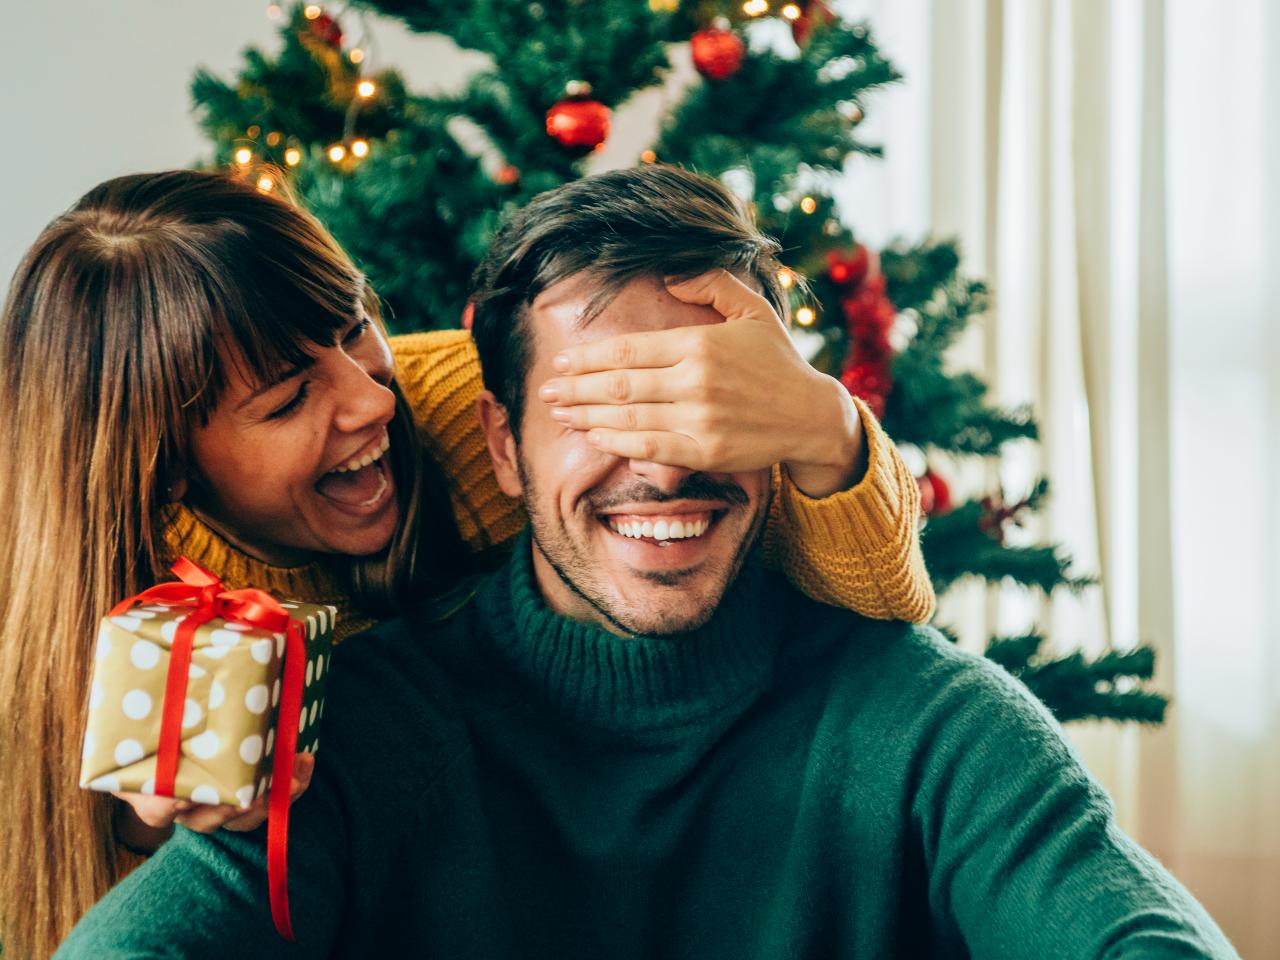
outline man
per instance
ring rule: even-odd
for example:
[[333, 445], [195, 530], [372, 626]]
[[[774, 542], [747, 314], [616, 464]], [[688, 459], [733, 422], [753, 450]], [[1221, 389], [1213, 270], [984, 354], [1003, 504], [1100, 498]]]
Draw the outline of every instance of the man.
[[269, 920], [261, 837], [181, 833], [91, 912], [63, 948], [66, 956], [412, 955], [473, 958], [1234, 957], [1230, 945], [1189, 894], [1116, 828], [1110, 803], [1079, 765], [1046, 712], [993, 664], [957, 651], [932, 629], [877, 622], [815, 603], [752, 562], [770, 491], [767, 469], [715, 475], [603, 454], [531, 392], [597, 341], [719, 321], [725, 301], [748, 305], [763, 295], [781, 308], [771, 250], [730, 195], [712, 181], [669, 168], [645, 168], [579, 181], [539, 197], [501, 232], [478, 276], [474, 330], [489, 390], [478, 404], [501, 485], [526, 503], [531, 527], [506, 566], [410, 619], [385, 624], [336, 652], [322, 757], [311, 789], [295, 808], [290, 867], [296, 949], [280, 943]]

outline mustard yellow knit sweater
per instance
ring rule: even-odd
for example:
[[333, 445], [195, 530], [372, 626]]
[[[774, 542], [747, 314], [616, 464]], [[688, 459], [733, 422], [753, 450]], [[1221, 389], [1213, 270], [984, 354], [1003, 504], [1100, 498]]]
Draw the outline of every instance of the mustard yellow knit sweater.
[[[775, 468], [772, 504], [765, 531], [764, 558], [812, 598], [877, 618], [923, 622], [933, 614], [934, 594], [922, 560], [918, 535], [919, 497], [917, 484], [884, 431], [867, 408], [858, 400], [870, 458], [865, 476], [854, 488], [820, 500], [809, 498], [793, 485], [784, 472]], [[472, 405], [482, 388], [478, 355], [468, 331], [422, 332], [391, 339], [398, 379], [418, 423], [446, 477], [458, 529], [473, 551], [507, 541], [523, 527], [525, 518], [521, 505], [500, 491]], [[338, 639], [371, 627], [375, 620], [355, 608], [323, 561], [292, 568], [273, 567], [233, 547], [187, 508], [177, 507], [166, 531], [166, 541], [174, 556], [185, 555], [216, 573], [231, 587], [256, 586], [280, 597], [335, 604], [339, 609]]]

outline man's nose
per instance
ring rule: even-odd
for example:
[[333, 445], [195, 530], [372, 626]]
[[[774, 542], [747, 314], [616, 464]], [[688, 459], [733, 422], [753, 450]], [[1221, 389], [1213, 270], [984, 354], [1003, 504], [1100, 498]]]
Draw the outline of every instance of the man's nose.
[[394, 418], [396, 406], [395, 394], [390, 388], [390, 378], [376, 377], [358, 363], [346, 358], [343, 377], [337, 387], [339, 395], [335, 425], [344, 432], [357, 432], [375, 425], [385, 425]]
[[652, 461], [636, 460], [629, 460], [628, 465], [631, 472], [636, 475], [642, 477], [665, 494], [670, 494], [675, 492], [686, 478], [695, 471], [687, 468], [657, 463]]

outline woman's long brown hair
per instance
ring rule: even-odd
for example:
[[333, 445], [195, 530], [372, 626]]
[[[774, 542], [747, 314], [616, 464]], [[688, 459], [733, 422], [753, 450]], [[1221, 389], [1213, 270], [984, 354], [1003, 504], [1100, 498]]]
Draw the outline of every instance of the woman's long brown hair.
[[[16, 271], [0, 319], [0, 624], [0, 934], [5, 960], [48, 956], [84, 912], [138, 862], [112, 838], [113, 797], [78, 788], [81, 742], [86, 713], [90, 653], [97, 619], [118, 600], [168, 577], [164, 530], [169, 484], [182, 472], [191, 429], [215, 408], [228, 374], [221, 359], [232, 344], [260, 377], [299, 362], [310, 346], [331, 344], [360, 308], [377, 309], [362, 275], [317, 221], [287, 200], [223, 175], [182, 171], [118, 178], [98, 186], [43, 232]], [[420, 586], [455, 572], [461, 549], [440, 484], [419, 456], [410, 416], [401, 396], [391, 440], [403, 521], [390, 547], [377, 557], [337, 562], [358, 604], [376, 615], [393, 611]]]

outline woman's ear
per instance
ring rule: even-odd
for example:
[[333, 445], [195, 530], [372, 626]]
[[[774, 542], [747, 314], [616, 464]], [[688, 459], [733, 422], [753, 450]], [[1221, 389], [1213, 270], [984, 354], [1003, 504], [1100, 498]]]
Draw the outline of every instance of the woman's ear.
[[510, 497], [519, 498], [523, 492], [520, 476], [517, 447], [510, 425], [506, 409], [491, 391], [481, 391], [476, 401], [476, 410], [486, 441], [500, 489]]

